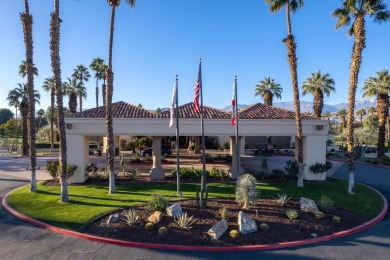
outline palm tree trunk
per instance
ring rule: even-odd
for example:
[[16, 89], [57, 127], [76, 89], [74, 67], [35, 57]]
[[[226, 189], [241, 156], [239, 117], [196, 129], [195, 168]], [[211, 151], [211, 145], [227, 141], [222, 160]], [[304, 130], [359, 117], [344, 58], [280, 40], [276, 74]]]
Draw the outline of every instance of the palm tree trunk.
[[96, 80], [96, 109], [99, 105], [98, 98], [99, 94], [98, 79], [97, 77]]
[[55, 92], [53, 88], [51, 91], [51, 116], [50, 120], [51, 134], [51, 146], [50, 151], [52, 154], [54, 147], [54, 108]]
[[322, 118], [321, 117], [323, 106], [323, 93], [321, 89], [316, 89], [314, 95], [314, 103], [313, 108], [314, 116], [318, 118]]
[[22, 123], [22, 154], [24, 155], [28, 155], [28, 124], [27, 120], [28, 112], [28, 104], [27, 104], [23, 102], [21, 104]]
[[[82, 112], [82, 98], [83, 98], [81, 94], [80, 94], [79, 98], [80, 108], [80, 112]], [[82, 78], [80, 82], [81, 86], [83, 86], [83, 83]]]
[[388, 114], [389, 104], [389, 98], [387, 94], [378, 94], [377, 97], [377, 110], [379, 122], [378, 123], [378, 135], [377, 154], [377, 158], [380, 164], [384, 163], [385, 152], [385, 148], [386, 126], [386, 119]]
[[287, 27], [289, 37], [291, 35], [292, 35], [291, 25], [290, 16], [290, 0], [286, 0], [286, 17]]
[[107, 159], [108, 157], [109, 184], [109, 194], [115, 193], [115, 185], [114, 152], [113, 125], [112, 118], [112, 107], [113, 85], [112, 58], [112, 51], [114, 31], [115, 12], [116, 8], [115, 6], [112, 6], [111, 14], [110, 27], [109, 45], [108, 62], [108, 67], [106, 73], [107, 80], [106, 99], [106, 116], [107, 134], [108, 154]]
[[[17, 108], [17, 104], [15, 107], [15, 133], [16, 147], [16, 151], [18, 151], [18, 126], [17, 113], [18, 109]], [[12, 150], [11, 151], [12, 153]]]
[[348, 193], [353, 194], [355, 193], [354, 176], [355, 169], [354, 164], [354, 156], [353, 152], [354, 142], [353, 137], [354, 129], [353, 125], [354, 119], [354, 113], [355, 97], [358, 80], [358, 76], [360, 68], [362, 61], [362, 52], [365, 47], [365, 23], [363, 15], [357, 15], [354, 25], [355, 39], [351, 61], [350, 69], [348, 105], [347, 132], [347, 149], [349, 157], [348, 160], [349, 182], [348, 189]]
[[67, 168], [67, 155], [66, 134], [64, 118], [63, 104], [62, 87], [60, 61], [59, 49], [60, 43], [60, 23], [61, 21], [59, 17], [59, 0], [54, 0], [54, 12], [51, 13], [50, 32], [50, 40], [51, 62], [53, 72], [55, 79], [55, 83], [57, 102], [58, 123], [60, 139], [60, 158], [61, 184], [61, 202], [65, 202], [69, 201], [69, 197], [66, 178]]
[[33, 39], [32, 30], [33, 18], [29, 11], [29, 7], [28, 0], [25, 0], [25, 12], [21, 14], [21, 20], [23, 25], [25, 48], [26, 46], [26, 54], [27, 76], [28, 100], [28, 123], [30, 146], [29, 144], [30, 157], [31, 171], [30, 188], [30, 192], [34, 192], [37, 191], [36, 178], [36, 162], [35, 131], [35, 108], [34, 87], [33, 54]]
[[106, 101], [105, 103], [106, 95], [106, 81], [104, 76], [102, 87], [102, 92], [103, 100], [102, 98], [103, 106], [106, 106]]
[[388, 113], [387, 120], [387, 145], [388, 151], [390, 154], [390, 116]]

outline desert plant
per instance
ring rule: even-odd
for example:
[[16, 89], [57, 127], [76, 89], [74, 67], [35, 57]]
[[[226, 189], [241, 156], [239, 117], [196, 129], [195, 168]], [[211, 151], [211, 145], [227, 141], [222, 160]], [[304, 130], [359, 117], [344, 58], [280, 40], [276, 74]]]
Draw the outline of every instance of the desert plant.
[[236, 194], [236, 201], [246, 209], [249, 209], [250, 204], [254, 204], [256, 201], [258, 196], [258, 192], [256, 188], [256, 178], [253, 176], [249, 174], [245, 174], [241, 176], [237, 182], [236, 187], [235, 196]]
[[298, 175], [299, 171], [299, 167], [298, 162], [297, 160], [290, 160], [286, 162], [285, 171], [290, 180], [294, 178]]
[[333, 223], [338, 224], [342, 221], [341, 220], [339, 217], [335, 216], [334, 215], [332, 219]]
[[147, 207], [149, 211], [156, 211], [165, 212], [168, 202], [164, 195], [158, 194], [152, 194], [150, 199], [147, 204]]
[[129, 160], [131, 163], [139, 162], [141, 160], [139, 159], [137, 154], [133, 153]]
[[189, 217], [188, 216], [187, 212], [183, 212], [182, 214], [177, 216], [174, 220], [180, 228], [185, 229], [187, 230], [192, 228], [192, 226], [196, 220], [193, 220], [193, 216]]
[[165, 227], [160, 227], [158, 231], [159, 235], [163, 236], [167, 234], [168, 232], [167, 228]]
[[314, 215], [317, 219], [322, 219], [326, 216], [325, 215], [324, 213], [319, 211], [320, 212], [315, 212]]
[[285, 171], [281, 169], [273, 169], [272, 172], [273, 176], [277, 179], [281, 179], [280, 180], [284, 179], [284, 175]]
[[145, 229], [149, 231], [153, 230], [154, 228], [154, 224], [150, 222], [145, 224]]
[[130, 179], [132, 180], [136, 179], [137, 175], [138, 177], [137, 169], [131, 169], [126, 172], [125, 173], [125, 177]]
[[281, 194], [277, 194], [278, 196], [277, 203], [283, 206], [287, 205], [288, 201], [292, 198], [287, 196], [289, 195], [285, 194], [287, 193], [283, 193]]
[[322, 194], [320, 198], [318, 199], [317, 204], [318, 207], [320, 211], [327, 213], [332, 212], [335, 210], [335, 202], [326, 196], [327, 195]]
[[236, 230], [231, 230], [229, 233], [229, 235], [230, 237], [235, 239], [239, 237], [239, 232]]
[[131, 226], [137, 224], [139, 220], [139, 217], [137, 213], [132, 209], [128, 209], [130, 210], [126, 211], [120, 219], [121, 220], [127, 224]]
[[229, 211], [228, 211], [226, 207], [222, 207], [224, 208], [219, 209], [218, 214], [221, 219], [224, 220], [228, 221], [232, 216], [232, 213]]
[[120, 166], [121, 164], [123, 174], [125, 174], [125, 170], [126, 160], [124, 156], [125, 155], [120, 155]]
[[299, 216], [298, 212], [295, 210], [290, 210], [292, 209], [286, 211], [286, 216], [291, 220], [297, 219]]
[[261, 224], [260, 225], [260, 230], [264, 232], [265, 232], [269, 230], [269, 228], [268, 224], [264, 223], [263, 223]]
[[152, 158], [148, 155], [150, 154], [146, 154], [144, 158], [142, 159], [146, 162], [148, 162], [152, 161]]

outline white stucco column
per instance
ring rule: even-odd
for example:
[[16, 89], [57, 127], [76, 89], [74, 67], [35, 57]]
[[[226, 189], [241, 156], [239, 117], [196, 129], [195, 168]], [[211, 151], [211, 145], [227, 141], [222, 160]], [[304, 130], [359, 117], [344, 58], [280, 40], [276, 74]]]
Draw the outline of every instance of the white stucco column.
[[89, 162], [89, 138], [85, 136], [79, 135], [67, 135], [67, 163], [72, 165], [76, 165], [77, 168], [74, 174], [70, 179], [70, 183], [83, 183], [86, 179], [85, 172]]
[[314, 135], [310, 136], [303, 136], [303, 142], [304, 164], [306, 164], [304, 170], [304, 176], [303, 176], [305, 180], [325, 180], [326, 176], [326, 173], [321, 174], [321, 176], [317, 176], [310, 171], [310, 166], [316, 164], [314, 163], [319, 163], [324, 164], [326, 161], [326, 146], [327, 136], [323, 135]]
[[[240, 154], [245, 154], [245, 137], [243, 136], [239, 136], [239, 148]], [[233, 155], [235, 148], [235, 137], [230, 137], [230, 155], [234, 156]]]
[[[234, 149], [235, 147], [236, 137], [234, 136], [235, 137], [230, 137], [230, 145], [232, 154], [232, 164], [230, 169], [229, 170], [230, 177], [233, 179], [237, 179], [237, 176], [242, 174], [243, 173], [243, 169], [241, 167], [240, 160], [240, 156], [236, 156], [236, 149]], [[241, 154], [241, 150], [243, 138], [239, 136], [238, 139], [238, 150], [240, 151], [239, 153]], [[237, 165], [239, 165], [239, 173], [237, 173]]]
[[193, 137], [195, 138], [194, 148], [195, 147], [193, 152], [195, 153], [193, 154], [200, 154], [200, 141], [201, 137], [197, 136]]
[[165, 179], [165, 175], [164, 171], [161, 166], [161, 143], [162, 137], [158, 137], [154, 136], [152, 137], [153, 141], [153, 151], [152, 156], [153, 160], [153, 164], [152, 168], [150, 172], [150, 180], [163, 180]]

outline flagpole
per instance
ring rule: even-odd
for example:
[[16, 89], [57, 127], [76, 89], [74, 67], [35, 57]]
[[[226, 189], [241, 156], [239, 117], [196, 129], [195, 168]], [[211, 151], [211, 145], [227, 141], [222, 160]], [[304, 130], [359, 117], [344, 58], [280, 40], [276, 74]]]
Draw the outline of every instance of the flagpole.
[[199, 73], [200, 77], [199, 81], [200, 85], [200, 97], [201, 101], [200, 112], [201, 122], [202, 140], [202, 171], [203, 169], [202, 176], [202, 182], [201, 180], [202, 186], [202, 190], [206, 185], [206, 176], [205, 157], [205, 147], [204, 128], [203, 107], [203, 90], [201, 68], [201, 58], [199, 61]]
[[240, 158], [239, 144], [238, 137], [238, 113], [237, 93], [237, 75], [235, 75], [234, 84], [234, 89], [235, 87], [234, 93], [235, 91], [235, 98], [234, 96], [235, 102], [235, 111], [236, 119], [235, 117], [236, 139], [236, 160], [236, 174], [238, 180], [240, 173], [239, 168], [240, 170], [240, 162], [239, 164]]
[[182, 194], [180, 190], [180, 163], [179, 159], [180, 157], [179, 155], [180, 151], [179, 144], [180, 146], [179, 133], [179, 119], [178, 100], [178, 75], [176, 75], [176, 82], [175, 80], [176, 88], [176, 94], [175, 92], [176, 100], [175, 99], [176, 107], [176, 150], [177, 168], [177, 193], [181, 198]]

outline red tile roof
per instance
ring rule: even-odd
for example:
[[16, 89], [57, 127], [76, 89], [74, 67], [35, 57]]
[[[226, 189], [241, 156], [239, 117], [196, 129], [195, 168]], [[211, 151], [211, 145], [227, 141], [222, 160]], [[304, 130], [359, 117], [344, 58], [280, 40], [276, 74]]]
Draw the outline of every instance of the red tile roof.
[[[265, 105], [261, 103], [256, 103], [258, 104], [255, 104], [245, 108], [238, 111], [239, 117], [239, 119], [295, 119], [295, 112], [288, 110], [272, 106]], [[301, 118], [307, 120], [313, 120], [318, 119], [312, 116], [309, 116], [305, 114], [301, 114]]]
[[[204, 118], [207, 119], [230, 119], [231, 117], [229, 113], [222, 110], [206, 106], [203, 106]], [[179, 106], [179, 118], [200, 118], [200, 113], [195, 113], [194, 110], [194, 106], [193, 102], [192, 102], [181, 106]], [[170, 118], [170, 110], [166, 110], [164, 111], [157, 116], [160, 118]]]

